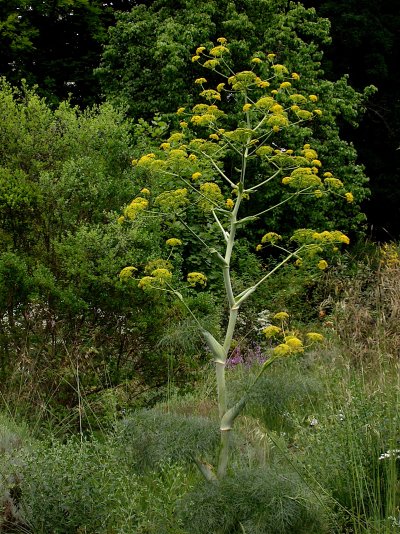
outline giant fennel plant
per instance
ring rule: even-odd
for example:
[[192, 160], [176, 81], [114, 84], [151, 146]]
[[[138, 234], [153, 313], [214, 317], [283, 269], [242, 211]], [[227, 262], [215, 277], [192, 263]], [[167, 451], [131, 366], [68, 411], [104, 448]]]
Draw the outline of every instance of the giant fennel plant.
[[[250, 60], [248, 69], [236, 73], [231, 67], [229, 44], [222, 36], [211, 49], [198, 47], [191, 60], [202, 65], [211, 79], [222, 78], [219, 84], [210, 85], [205, 77], [195, 79], [202, 101], [190, 109], [178, 108], [179, 128], [155, 151], [131, 162], [142, 176], [155, 176], [163, 191], [153, 197], [147, 186], [126, 207], [118, 222], [136, 224], [141, 218], [151, 216], [172, 216], [180, 221], [189, 233], [197, 237], [208, 252], [213, 264], [221, 268], [224, 291], [229, 310], [224, 335], [218, 340], [198, 322], [206, 344], [211, 352], [215, 366], [220, 430], [220, 447], [215, 466], [211, 466], [196, 458], [195, 462], [207, 480], [221, 479], [227, 474], [231, 435], [235, 420], [243, 410], [250, 393], [261, 376], [274, 361], [301, 353], [309, 346], [322, 340], [322, 334], [311, 332], [302, 338], [288, 328], [288, 313], [279, 311], [263, 332], [270, 341], [270, 352], [252, 383], [237, 402], [229, 405], [226, 366], [240, 309], [261, 284], [287, 263], [292, 262], [300, 269], [304, 262], [324, 271], [328, 265], [327, 258], [338, 253], [341, 245], [349, 243], [349, 238], [340, 231], [321, 231], [305, 228], [296, 230], [290, 238], [286, 239], [269, 227], [255, 248], [259, 253], [268, 247], [275, 249], [273, 266], [258, 280], [241, 292], [236, 293], [231, 274], [231, 261], [238, 229], [255, 221], [262, 222], [263, 216], [276, 208], [306, 195], [317, 201], [327, 195], [335, 195], [338, 203], [353, 202], [353, 196], [340, 179], [324, 168], [315, 150], [308, 144], [296, 149], [279, 149], [279, 139], [284, 130], [296, 128], [310, 121], [318, 121], [323, 112], [318, 106], [318, 95], [303, 94], [295, 89], [301, 74], [290, 71], [276, 60], [275, 54], [256, 53]], [[182, 239], [172, 235], [164, 243], [170, 254], [165, 258], [153, 259], [145, 266], [127, 266], [120, 273], [121, 280], [134, 279], [144, 291], [160, 290], [171, 293], [185, 303], [184, 291], [173, 283], [173, 266], [174, 250], [182, 245]], [[220, 236], [220, 246], [211, 246], [184, 218], [185, 211], [194, 207], [207, 215]], [[275, 181], [281, 182], [282, 194], [278, 204], [264, 206], [259, 212], [251, 213], [252, 197]], [[208, 277], [201, 272], [189, 272], [185, 282], [189, 287], [206, 287]], [[257, 160], [262, 162], [263, 175], [254, 171]]]

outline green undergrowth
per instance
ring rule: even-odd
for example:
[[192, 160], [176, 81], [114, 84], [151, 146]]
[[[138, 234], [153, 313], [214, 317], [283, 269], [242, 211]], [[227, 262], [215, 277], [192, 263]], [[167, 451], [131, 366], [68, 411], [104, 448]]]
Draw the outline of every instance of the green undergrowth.
[[[199, 534], [211, 532], [217, 534], [322, 533], [389, 534], [400, 529], [400, 464], [399, 367], [396, 360], [377, 353], [375, 360], [351, 361], [342, 340], [332, 331], [323, 350], [279, 362], [260, 381], [235, 428], [231, 470], [221, 483], [205, 483], [194, 463], [194, 458], [213, 465], [218, 448], [217, 410], [212, 374], [205, 370], [197, 385], [185, 393], [170, 383], [162, 401], [149, 408], [138, 407], [120, 416], [103, 430], [71, 437], [59, 431], [57, 438], [47, 428], [40, 439], [40, 426], [32, 430], [5, 413], [0, 419], [0, 532], [53, 533]], [[229, 370], [228, 379], [232, 385], [232, 398], [250, 382], [259, 367], [239, 364]]]

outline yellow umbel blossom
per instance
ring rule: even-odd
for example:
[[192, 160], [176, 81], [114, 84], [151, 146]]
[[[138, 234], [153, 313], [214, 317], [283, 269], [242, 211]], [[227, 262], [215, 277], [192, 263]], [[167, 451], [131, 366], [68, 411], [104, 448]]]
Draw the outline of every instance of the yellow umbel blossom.
[[196, 180], [202, 176], [202, 173], [198, 172], [196, 172], [192, 174], [192, 180], [196, 181]]
[[303, 344], [301, 340], [295, 336], [288, 336], [286, 337], [285, 338], [285, 343], [290, 347], [291, 351], [292, 352], [296, 353], [297, 352], [303, 352], [304, 350]]
[[182, 241], [180, 239], [174, 238], [168, 238], [170, 239], [166, 240], [166, 245], [169, 246], [174, 247], [182, 245]]
[[261, 242], [262, 244], [269, 243], [274, 244], [278, 241], [282, 239], [282, 236], [274, 232], [268, 232], [262, 237]]
[[190, 286], [195, 287], [197, 284], [203, 287], [205, 287], [207, 283], [207, 278], [203, 273], [197, 272], [192, 272], [187, 275], [187, 280]]
[[243, 108], [243, 112], [246, 112], [250, 110], [252, 106], [252, 105], [248, 103], [244, 105]]
[[307, 102], [307, 100], [303, 95], [299, 94], [296, 93], [289, 96], [290, 100], [291, 100], [296, 104], [302, 104]]
[[147, 188], [142, 188], [140, 192], [141, 194], [145, 195], [149, 195], [151, 194], [149, 189]]
[[262, 63], [262, 61], [259, 57], [255, 57], [251, 59], [251, 63], [258, 64]]
[[200, 97], [201, 96], [207, 100], [211, 101], [214, 100], [221, 100], [221, 96], [219, 92], [212, 89], [206, 89], [200, 93]]
[[197, 84], [202, 84], [207, 83], [207, 80], [205, 78], [201, 77], [201, 78], [196, 79], [194, 83]]
[[313, 95], [309, 95], [309, 100], [314, 103], [318, 101], [318, 97], [316, 95], [312, 94]]
[[345, 197], [348, 203], [353, 203], [354, 201], [354, 197], [352, 193], [351, 192], [347, 192], [346, 194], [345, 192]]
[[199, 207], [206, 212], [210, 211], [217, 204], [221, 204], [224, 199], [220, 188], [217, 183], [211, 182], [206, 182], [200, 185], [200, 189], [202, 196], [199, 201]]
[[289, 318], [289, 314], [286, 312], [282, 312], [284, 311], [276, 313], [273, 317], [273, 319], [284, 322], [288, 320]]
[[286, 81], [280, 84], [280, 88], [283, 89], [290, 88], [292, 84], [290, 82]]
[[151, 272], [151, 276], [155, 278], [159, 284], [160, 283], [162, 285], [172, 279], [172, 274], [168, 269], [162, 268], [158, 268]]
[[298, 73], [294, 72], [291, 75], [292, 79], [297, 81], [298, 79], [299, 81], [300, 77]]
[[223, 89], [225, 85], [225, 83], [221, 83], [219, 84], [218, 84], [216, 89], [217, 89], [218, 92], [221, 92]]
[[196, 51], [196, 55], [200, 55], [206, 48], [207, 47], [201, 46], [197, 48]]
[[284, 343], [280, 344], [273, 349], [273, 352], [274, 356], [278, 357], [282, 357], [287, 356], [292, 352], [290, 347], [288, 344]]
[[193, 57], [192, 55], [191, 61], [194, 62], [198, 61], [200, 58], [200, 56], [198, 55], [194, 55]]
[[229, 49], [221, 44], [220, 45], [213, 47], [209, 52], [211, 56], [216, 57], [222, 57], [224, 53], [229, 53]]
[[325, 178], [324, 183], [326, 186], [331, 187], [337, 189], [343, 187], [343, 182], [336, 178], [332, 177], [327, 177], [329, 178]]
[[224, 37], [220, 37], [217, 39], [217, 43], [218, 42], [223, 45], [224, 44], [228, 43], [227, 42], [227, 39]]
[[154, 285], [155, 280], [153, 277], [149, 276], [144, 276], [138, 283], [138, 287], [144, 290], [148, 290], [153, 288], [153, 283]]
[[327, 260], [320, 260], [317, 265], [317, 266], [320, 270], [324, 270], [327, 269], [328, 265], [329, 264], [325, 261]]
[[171, 143], [179, 142], [180, 141], [184, 138], [184, 134], [181, 132], [173, 132], [169, 138], [168, 137], [168, 142]]
[[321, 342], [324, 340], [324, 336], [322, 334], [313, 332], [310, 332], [306, 334], [306, 335], [309, 341], [313, 343], [316, 342]]
[[162, 193], [156, 198], [155, 203], [157, 205], [164, 211], [169, 213], [170, 212], [181, 208], [188, 204], [187, 194], [188, 192], [186, 188], [181, 188], [174, 190], [170, 191], [166, 191]]
[[158, 258], [160, 259], [155, 259], [148, 262], [146, 265], [144, 270], [146, 274], [151, 274], [154, 270], [159, 269], [165, 269], [169, 271], [171, 271], [173, 266], [172, 265], [170, 261], [164, 259]]
[[266, 337], [267, 338], [271, 338], [281, 333], [282, 332], [281, 328], [278, 327], [273, 325], [269, 325], [262, 330], [262, 332]]
[[130, 220], [134, 220], [140, 212], [141, 212], [147, 209], [149, 203], [147, 199], [141, 197], [137, 197], [125, 208], [124, 213], [125, 217], [129, 218]]
[[218, 59], [213, 59], [211, 60], [207, 60], [203, 65], [203, 67], [211, 69], [215, 69], [219, 64], [220, 63]]
[[270, 53], [267, 55], [267, 59], [271, 61], [276, 57], [276, 54], [272, 53]]
[[225, 203], [227, 208], [231, 210], [232, 208], [233, 210], [234, 205], [234, 201], [230, 198], [228, 198]]
[[124, 281], [132, 277], [134, 272], [138, 270], [136, 268], [132, 266], [128, 266], [121, 270], [119, 277], [121, 281]]
[[150, 166], [153, 164], [156, 157], [154, 153], [150, 153], [148, 154], [143, 156], [137, 161], [137, 165], [139, 166], [146, 167]]

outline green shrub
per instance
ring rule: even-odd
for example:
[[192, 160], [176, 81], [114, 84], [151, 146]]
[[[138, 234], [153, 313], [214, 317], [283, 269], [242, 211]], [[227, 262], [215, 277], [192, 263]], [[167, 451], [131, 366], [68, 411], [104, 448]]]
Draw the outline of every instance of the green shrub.
[[280, 468], [267, 467], [263, 468], [238, 470], [234, 475], [229, 475], [217, 483], [202, 483], [186, 495], [179, 505], [179, 513], [188, 534], [237, 534], [245, 532], [247, 534], [306, 534], [329, 532], [327, 516], [323, 506], [308, 487], [304, 485], [296, 474]]
[[69, 534], [73, 532], [97, 533], [104, 532], [126, 533], [135, 531], [136, 520], [135, 505], [138, 483], [136, 478], [125, 466], [107, 443], [83, 442], [72, 440], [62, 445], [55, 441], [48, 446], [40, 445], [22, 450], [19, 454], [3, 458], [1, 472], [15, 472], [14, 478], [19, 480], [18, 499], [14, 499], [13, 504], [18, 510], [20, 519], [34, 534]]
[[119, 423], [117, 427], [117, 445], [121, 447], [121, 453], [127, 462], [132, 464], [139, 470], [152, 469], [165, 462], [180, 463], [192, 462], [194, 457], [212, 454], [217, 447], [219, 439], [219, 432], [218, 423], [205, 418], [192, 416], [184, 416], [166, 413], [155, 410], [140, 410]]

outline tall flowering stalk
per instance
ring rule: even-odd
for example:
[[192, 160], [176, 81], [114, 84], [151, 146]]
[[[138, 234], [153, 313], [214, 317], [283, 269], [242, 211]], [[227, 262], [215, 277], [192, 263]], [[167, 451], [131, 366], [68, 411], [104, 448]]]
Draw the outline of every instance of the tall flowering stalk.
[[[279, 137], [284, 130], [318, 119], [324, 113], [318, 107], [318, 95], [302, 95], [295, 87], [300, 77], [298, 73], [290, 73], [284, 65], [276, 63], [274, 54], [257, 54], [251, 59], [249, 70], [234, 73], [230, 66], [230, 50], [225, 38], [220, 38], [217, 45], [208, 50], [200, 46], [191, 60], [221, 77], [222, 82], [210, 88], [205, 77], [195, 80], [204, 101], [189, 109], [179, 108], [180, 129], [172, 133], [156, 152], [145, 155], [132, 163], [145, 175], [163, 177], [166, 189], [152, 199], [148, 189], [133, 200], [120, 219], [121, 224], [151, 214], [172, 214], [183, 223], [187, 230], [197, 237], [221, 270], [229, 314], [225, 335], [219, 340], [202, 328], [202, 334], [212, 354], [215, 366], [221, 439], [221, 445], [215, 468], [195, 460], [207, 480], [221, 479], [227, 473], [231, 435], [235, 420], [244, 408], [250, 392], [266, 369], [276, 360], [302, 352], [309, 345], [322, 339], [321, 334], [309, 333], [305, 342], [287, 328], [288, 315], [283, 311], [274, 316], [275, 323], [264, 328], [265, 337], [276, 341], [275, 347], [260, 369], [252, 384], [237, 403], [229, 405], [226, 378], [226, 368], [240, 308], [258, 287], [285, 264], [293, 261], [300, 269], [303, 262], [311, 262], [319, 269], [326, 269], [328, 265], [325, 254], [335, 254], [340, 244], [349, 244], [349, 238], [339, 231], [296, 230], [286, 245], [281, 235], [268, 229], [255, 249], [260, 251], [268, 246], [280, 250], [280, 259], [274, 267], [249, 287], [237, 294], [232, 284], [231, 271], [232, 254], [238, 229], [302, 195], [317, 199], [333, 193], [341, 202], [353, 202], [352, 193], [345, 190], [344, 184], [329, 171], [324, 172], [316, 151], [307, 143], [299, 151], [278, 148]], [[173, 249], [183, 244], [179, 238], [171, 237], [165, 242], [170, 251], [168, 259], [154, 260], [144, 267], [144, 276], [137, 280], [139, 287], [148, 290], [158, 289], [171, 292], [184, 301], [182, 294], [172, 286]], [[210, 247], [186, 222], [183, 215], [189, 205], [195, 205], [212, 220], [220, 235], [220, 247]], [[243, 203], [278, 179], [282, 185], [282, 196], [278, 202], [250, 215], [243, 215]], [[207, 285], [206, 276], [199, 271], [187, 274], [187, 285], [194, 287]], [[120, 273], [121, 278], [137, 277], [137, 267], [129, 266]], [[226, 109], [233, 101], [241, 112], [229, 115], [218, 106], [221, 101]], [[237, 163], [230, 173], [225, 170], [224, 163], [228, 158]], [[255, 176], [251, 169], [255, 161], [262, 171]], [[236, 119], [236, 128], [224, 129], [225, 123], [232, 124], [232, 119]]]

